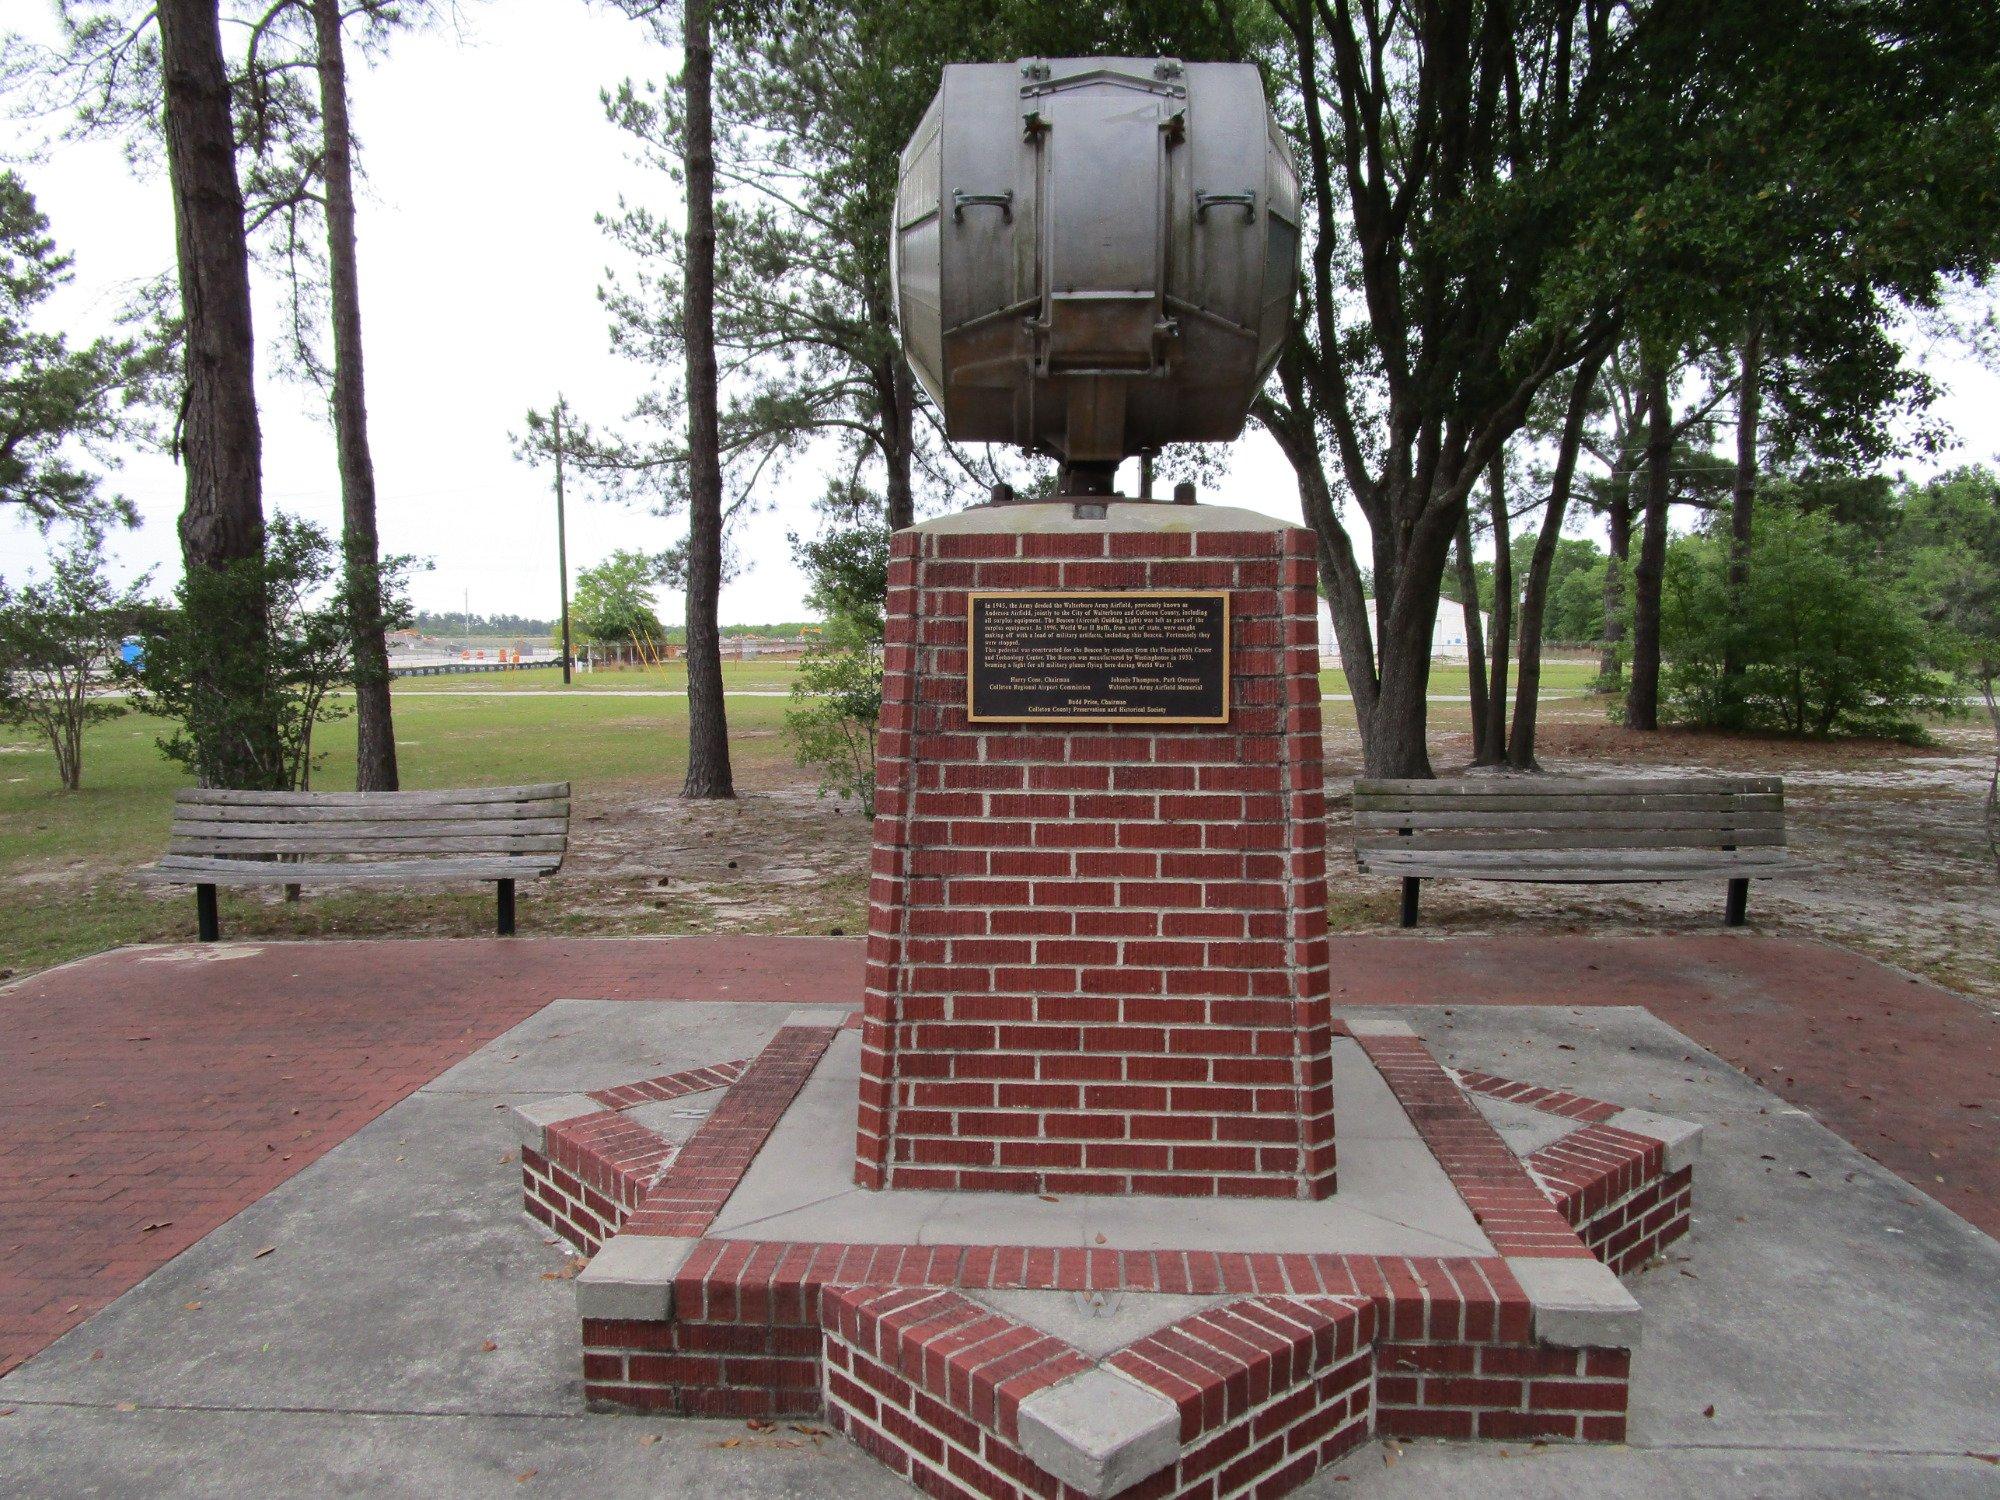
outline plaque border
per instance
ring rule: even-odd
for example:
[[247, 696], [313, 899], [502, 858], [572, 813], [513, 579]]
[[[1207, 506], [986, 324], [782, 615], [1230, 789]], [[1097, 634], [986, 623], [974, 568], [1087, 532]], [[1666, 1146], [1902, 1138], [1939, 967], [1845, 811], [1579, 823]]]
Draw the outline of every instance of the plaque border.
[[[1231, 706], [1233, 639], [1232, 591], [1224, 589], [1198, 590], [1145, 589], [1032, 590], [968, 590], [966, 597], [966, 711], [968, 723], [1015, 724], [1084, 723], [1144, 725], [1222, 725], [1230, 722]], [[1162, 716], [1119, 714], [980, 715], [974, 712], [974, 622], [977, 601], [984, 599], [1099, 599], [1108, 597], [1134, 599], [1216, 599], [1222, 603], [1222, 713], [1215, 716]]]

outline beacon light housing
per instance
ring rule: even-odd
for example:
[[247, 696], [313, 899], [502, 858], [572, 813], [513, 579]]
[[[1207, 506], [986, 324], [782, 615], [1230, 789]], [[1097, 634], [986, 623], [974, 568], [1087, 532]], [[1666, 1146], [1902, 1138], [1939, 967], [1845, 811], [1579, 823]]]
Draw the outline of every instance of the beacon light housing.
[[903, 154], [890, 259], [902, 348], [954, 441], [1011, 443], [1063, 461], [1066, 491], [1106, 490], [1118, 461], [1171, 443], [1233, 440], [1276, 360], [1291, 319], [1300, 243], [1298, 176], [1252, 65], [1093, 57], [946, 66], [939, 91]]

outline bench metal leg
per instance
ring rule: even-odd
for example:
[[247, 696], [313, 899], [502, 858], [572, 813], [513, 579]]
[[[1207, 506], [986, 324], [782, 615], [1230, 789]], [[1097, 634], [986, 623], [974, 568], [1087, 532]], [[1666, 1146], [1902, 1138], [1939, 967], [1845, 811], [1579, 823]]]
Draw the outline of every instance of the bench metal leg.
[[219, 940], [219, 922], [217, 886], [208, 883], [196, 886], [199, 941], [214, 942]]
[[499, 936], [512, 936], [515, 932], [515, 883], [511, 878], [497, 881], [497, 931]]
[[1401, 926], [1406, 929], [1418, 926], [1421, 882], [1419, 877], [1404, 877], [1402, 881], [1401, 904]]
[[1745, 925], [1747, 914], [1747, 900], [1750, 881], [1746, 878], [1731, 878], [1728, 883], [1725, 920], [1726, 926], [1737, 927]]

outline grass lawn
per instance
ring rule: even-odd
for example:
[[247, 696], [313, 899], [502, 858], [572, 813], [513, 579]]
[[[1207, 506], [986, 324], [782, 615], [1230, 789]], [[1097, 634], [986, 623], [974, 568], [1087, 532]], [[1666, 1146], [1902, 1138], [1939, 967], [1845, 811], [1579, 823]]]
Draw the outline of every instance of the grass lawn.
[[[186, 939], [192, 932], [192, 895], [184, 890], [146, 891], [123, 877], [165, 850], [173, 789], [186, 780], [155, 748], [164, 725], [136, 714], [93, 727], [86, 743], [83, 790], [69, 795], [56, 789], [52, 755], [19, 729], [0, 733], [0, 979], [123, 943]], [[670, 802], [678, 790], [686, 756], [685, 676], [679, 668], [585, 674], [565, 693], [554, 668], [399, 681], [395, 709], [401, 775], [409, 789], [564, 780], [576, 784], [578, 824], [572, 850], [634, 842], [633, 808]], [[244, 937], [489, 930], [491, 887], [416, 887], [327, 892], [289, 906], [256, 892], [222, 893], [225, 934]], [[527, 931], [683, 930], [706, 920], [700, 904], [647, 889], [627, 873], [617, 902], [567, 900], [574, 863], [558, 879], [523, 890], [522, 923]], [[783, 728], [784, 696], [740, 696], [729, 699], [734, 769], [742, 789], [810, 791], [811, 779], [795, 766]], [[790, 896], [758, 920], [766, 930], [825, 930], [859, 909], [862, 885], [833, 878]], [[344, 720], [321, 728], [320, 791], [352, 787], [353, 724]], [[796, 669], [790, 662], [725, 663], [727, 687], [752, 694], [781, 693]], [[1464, 727], [1464, 670], [1441, 662], [1433, 675], [1438, 727]], [[1557, 662], [1547, 676], [1550, 693], [1575, 693], [1588, 681], [1590, 666]], [[1352, 724], [1352, 707], [1336, 699], [1327, 704], [1328, 728]], [[1328, 672], [1327, 692], [1344, 693], [1344, 680]], [[609, 880], [586, 863], [577, 880]], [[652, 834], [641, 828], [636, 835], [642, 856]], [[809, 841], [793, 864], [817, 857]]]

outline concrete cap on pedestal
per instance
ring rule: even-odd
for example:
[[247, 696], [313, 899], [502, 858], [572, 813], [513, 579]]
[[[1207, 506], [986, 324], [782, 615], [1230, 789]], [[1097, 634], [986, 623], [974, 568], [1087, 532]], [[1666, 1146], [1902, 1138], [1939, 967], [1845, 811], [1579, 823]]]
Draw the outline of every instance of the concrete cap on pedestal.
[[565, 1094], [517, 1106], [511, 1116], [517, 1139], [522, 1146], [538, 1151], [545, 1151], [547, 1127], [572, 1119], [603, 1112], [608, 1107], [581, 1094]]
[[698, 1243], [698, 1239], [622, 1233], [610, 1239], [575, 1279], [578, 1313], [584, 1319], [633, 1320], [664, 1320], [671, 1316], [674, 1279]]
[[1029, 1459], [1059, 1481], [1093, 1498], [1116, 1495], [1179, 1460], [1179, 1411], [1171, 1400], [1101, 1366], [1082, 1372], [1024, 1398], [1017, 1413], [1020, 1444]]
[[1593, 1258], [1509, 1258], [1506, 1265], [1533, 1305], [1535, 1337], [1542, 1343], [1568, 1348], [1633, 1348], [1640, 1342], [1642, 1315], [1639, 1305], [1612, 1271]]
[[1668, 1117], [1641, 1109], [1624, 1108], [1603, 1122], [1618, 1129], [1659, 1141], [1664, 1147], [1664, 1170], [1669, 1176], [1694, 1164], [1700, 1153], [1702, 1127], [1694, 1122]]
[[[918, 524], [910, 530], [924, 534], [967, 534], [1268, 532], [1302, 529], [1276, 517], [1236, 507], [1199, 504], [1184, 505], [1083, 495], [1044, 502], [1021, 501], [979, 506]], [[1078, 518], [1074, 510], [1078, 504], [1103, 504], [1103, 517]]]

